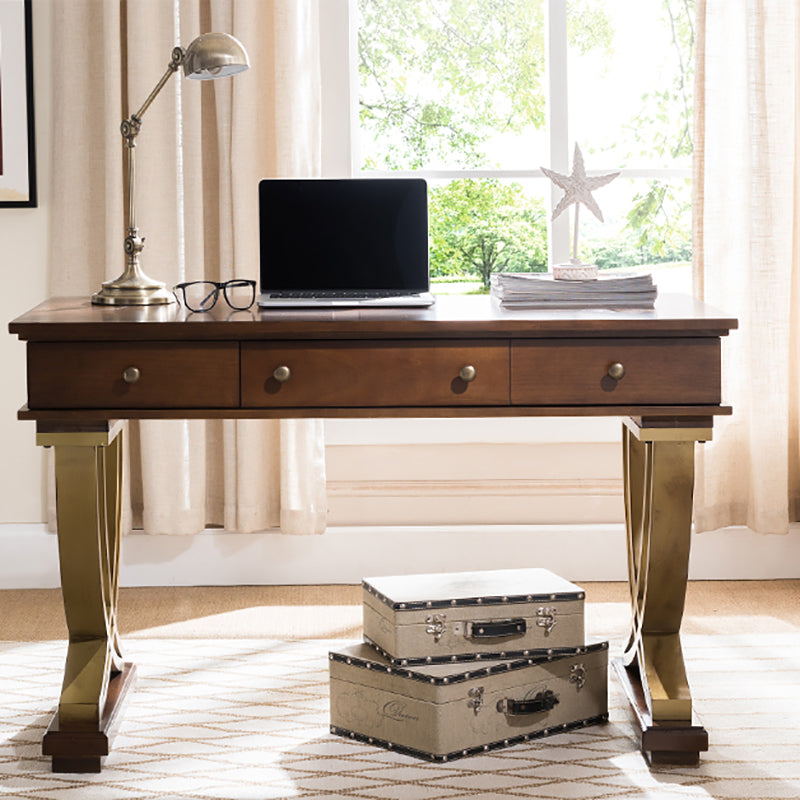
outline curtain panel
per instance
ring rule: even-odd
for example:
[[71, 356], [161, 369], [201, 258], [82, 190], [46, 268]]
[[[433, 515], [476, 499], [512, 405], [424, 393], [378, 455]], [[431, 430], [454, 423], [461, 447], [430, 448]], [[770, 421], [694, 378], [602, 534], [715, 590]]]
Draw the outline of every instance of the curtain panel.
[[[137, 223], [146, 242], [141, 258], [144, 273], [171, 286], [183, 280], [245, 278], [258, 279], [258, 180], [265, 177], [312, 176], [320, 174], [321, 138], [318, 0], [71, 0], [50, 5], [54, 20], [53, 122], [59, 132], [54, 145], [50, 284], [53, 295], [89, 295], [124, 268], [124, 163], [120, 122], [140, 107], [166, 69], [172, 48], [208, 31], [229, 32], [241, 40], [248, 52], [252, 68], [234, 77], [202, 82], [184, 80], [182, 71], [173, 76], [145, 114], [137, 144], [136, 183]], [[131, 421], [126, 432], [130, 494], [123, 507], [123, 530], [141, 526], [146, 533], [190, 534], [217, 525], [234, 532], [251, 532], [278, 527], [286, 533], [323, 533], [327, 510], [322, 420]]]
[[695, 525], [701, 531], [741, 524], [761, 533], [786, 533], [790, 522], [798, 520], [800, 485], [798, 334], [800, 330], [800, 224], [800, 174], [798, 166], [800, 139], [800, 8], [795, 0], [697, 0], [697, 59], [695, 105], [694, 224], [694, 280], [696, 296], [739, 318], [740, 327], [723, 341], [723, 400], [733, 406], [733, 416], [716, 418], [714, 441], [699, 448], [695, 498]]

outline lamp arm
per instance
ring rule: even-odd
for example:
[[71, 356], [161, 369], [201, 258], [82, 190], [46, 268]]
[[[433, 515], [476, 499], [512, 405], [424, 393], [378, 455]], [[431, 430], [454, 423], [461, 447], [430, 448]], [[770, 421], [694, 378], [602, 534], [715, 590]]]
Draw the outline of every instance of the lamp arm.
[[138, 111], [122, 122], [120, 130], [124, 140], [127, 154], [127, 167], [128, 201], [126, 227], [126, 236], [124, 244], [124, 249], [128, 257], [128, 268], [133, 271], [139, 271], [138, 254], [143, 250], [144, 238], [139, 236], [135, 216], [135, 168], [134, 149], [136, 145], [135, 139], [140, 133], [142, 117], [161, 90], [171, 77], [182, 65], [185, 57], [185, 51], [179, 46], [173, 49], [170, 62], [165, 72]]
[[185, 50], [181, 47], [177, 46], [172, 50], [171, 59], [166, 71], [155, 87], [148, 96], [141, 107], [132, 117], [140, 122], [143, 115], [164, 86], [168, 81], [172, 74], [178, 70], [183, 63], [185, 56]]

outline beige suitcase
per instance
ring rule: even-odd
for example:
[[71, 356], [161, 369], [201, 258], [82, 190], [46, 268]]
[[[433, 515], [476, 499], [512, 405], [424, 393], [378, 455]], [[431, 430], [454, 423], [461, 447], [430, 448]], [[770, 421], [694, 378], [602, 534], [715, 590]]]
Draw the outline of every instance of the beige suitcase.
[[364, 639], [397, 665], [404, 665], [465, 661], [483, 658], [507, 658], [573, 650], [584, 643], [584, 591], [579, 587], [543, 568], [518, 569], [367, 578], [362, 581]]
[[447, 761], [607, 720], [607, 641], [574, 649], [571, 655], [549, 655], [512, 660], [397, 667], [367, 644], [359, 644], [329, 653], [331, 732], [433, 761]]

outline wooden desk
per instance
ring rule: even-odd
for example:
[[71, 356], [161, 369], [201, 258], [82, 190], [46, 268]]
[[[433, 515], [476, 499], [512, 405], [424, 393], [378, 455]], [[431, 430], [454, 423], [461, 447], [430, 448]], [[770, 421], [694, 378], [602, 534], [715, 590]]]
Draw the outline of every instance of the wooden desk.
[[47, 301], [11, 323], [8, 329], [27, 342], [28, 399], [18, 418], [37, 421], [37, 444], [55, 447], [59, 551], [69, 644], [59, 708], [42, 744], [56, 771], [99, 771], [135, 669], [123, 660], [116, 623], [119, 552], [121, 420], [163, 418], [622, 416], [629, 576], [633, 610], [631, 638], [617, 667], [642, 733], [642, 749], [653, 762], [695, 763], [707, 745], [707, 732], [692, 720], [692, 705], [679, 639], [689, 558], [695, 442], [710, 440], [714, 415], [732, 413], [720, 399], [720, 340], [738, 322], [686, 296], [664, 296], [653, 311], [505, 311], [485, 297], [442, 297], [432, 310], [339, 310], [331, 312], [231, 312], [222, 302], [209, 314], [189, 314], [176, 306], [143, 308], [91, 306], [86, 298], [63, 298]]

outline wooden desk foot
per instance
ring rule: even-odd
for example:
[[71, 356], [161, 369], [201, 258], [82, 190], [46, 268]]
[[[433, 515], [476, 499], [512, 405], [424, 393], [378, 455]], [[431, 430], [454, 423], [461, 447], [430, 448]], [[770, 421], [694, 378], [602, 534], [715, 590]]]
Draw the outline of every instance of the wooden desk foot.
[[43, 737], [42, 754], [52, 757], [52, 771], [62, 773], [100, 773], [102, 766], [102, 757], [109, 755], [122, 715], [122, 710], [128, 692], [135, 682], [136, 665], [125, 661], [121, 671], [109, 680], [106, 700], [100, 722], [97, 730], [77, 729], [61, 729], [57, 711]]
[[672, 765], [695, 766], [699, 764], [700, 753], [708, 750], [708, 734], [704, 727], [683, 722], [654, 722], [648, 709], [642, 684], [636, 666], [626, 667], [622, 659], [612, 659], [613, 669], [622, 685], [630, 705], [632, 715], [641, 733], [641, 751], [650, 765]]

